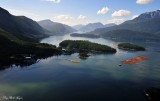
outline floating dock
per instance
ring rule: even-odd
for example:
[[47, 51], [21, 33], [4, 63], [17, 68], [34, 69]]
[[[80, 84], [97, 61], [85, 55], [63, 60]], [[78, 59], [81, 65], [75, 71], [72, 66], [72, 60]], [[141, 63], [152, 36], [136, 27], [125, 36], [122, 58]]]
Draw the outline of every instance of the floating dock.
[[146, 59], [146, 57], [144, 56], [139, 56], [126, 60], [122, 61], [123, 64], [135, 64], [140, 62]]

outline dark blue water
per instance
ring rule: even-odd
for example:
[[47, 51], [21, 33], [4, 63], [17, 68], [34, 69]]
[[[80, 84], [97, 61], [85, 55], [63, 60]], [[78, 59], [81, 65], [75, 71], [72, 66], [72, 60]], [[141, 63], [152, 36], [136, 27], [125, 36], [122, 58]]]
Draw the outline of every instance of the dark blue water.
[[[18, 96], [23, 98], [22, 101], [147, 101], [146, 97], [144, 93], [144, 90], [149, 87], [160, 87], [160, 52], [158, 52], [159, 48], [158, 43], [140, 43], [148, 49], [144, 52], [130, 52], [119, 50], [116, 54], [100, 55], [93, 55], [86, 60], [82, 60], [77, 57], [78, 54], [74, 54], [70, 56], [55, 56], [42, 60], [37, 63], [27, 67], [22, 67], [24, 68], [14, 66], [5, 70], [0, 71], [0, 100], [4, 100], [4, 96], [8, 97], [9, 96]], [[138, 55], [143, 55], [147, 57], [147, 59], [139, 63], [131, 65], [125, 65], [119, 66], [122, 60], [129, 59]], [[90, 41], [94, 41], [105, 44], [109, 45], [116, 48], [116, 46], [118, 43], [106, 40], [100, 39], [89, 39]], [[61, 37], [55, 38], [60, 40], [54, 41], [54, 37], [48, 39], [42, 40], [44, 41], [51, 40], [47, 42], [54, 44], [53, 41], [57, 45], [59, 41], [68, 38], [64, 38], [58, 39]], [[73, 63], [68, 60], [75, 59], [80, 60], [80, 63]]]

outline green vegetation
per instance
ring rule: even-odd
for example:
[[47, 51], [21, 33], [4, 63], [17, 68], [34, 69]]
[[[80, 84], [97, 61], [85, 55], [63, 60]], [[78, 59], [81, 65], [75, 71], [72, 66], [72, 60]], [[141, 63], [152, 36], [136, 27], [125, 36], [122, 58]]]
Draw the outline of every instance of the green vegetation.
[[140, 46], [128, 43], [120, 43], [119, 45], [118, 43], [118, 48], [121, 49], [128, 50], [141, 51], [145, 51], [145, 48]]
[[[57, 47], [49, 44], [42, 43], [31, 41], [30, 42], [28, 41], [21, 40], [15, 36], [1, 29], [0, 30], [0, 54], [0, 65], [2, 70], [5, 66], [7, 67], [13, 65], [11, 64], [16, 64], [21, 66], [26, 65], [32, 64], [36, 62], [37, 59], [46, 58], [53, 55], [58, 55], [62, 53], [61, 49], [55, 48]], [[29, 61], [24, 58], [27, 56], [35, 56], [30, 59]]]
[[38, 23], [24, 16], [14, 16], [4, 9], [0, 7], [0, 49], [1, 54], [0, 55], [0, 64], [1, 68], [5, 66], [9, 66], [13, 64], [26, 65], [35, 63], [37, 59], [45, 58], [54, 55], [58, 55], [62, 53], [62, 50], [52, 45], [42, 43], [38, 42], [43, 38], [47, 37], [49, 35], [46, 35], [45, 30], [41, 27], [40, 27]]
[[62, 41], [59, 45], [60, 46], [63, 48], [67, 49], [73, 52], [73, 53], [76, 52], [80, 52], [78, 53], [84, 52], [99, 53], [116, 53], [116, 49], [112, 48], [108, 46], [99, 44], [97, 43], [93, 43], [88, 41], [80, 40], [66, 40]]
[[82, 52], [84, 53], [79, 53], [78, 57], [81, 59], [87, 59], [89, 57], [88, 53]]
[[2, 55], [9, 56], [15, 54], [31, 54], [42, 55], [47, 54], [45, 55], [54, 54], [59, 54], [61, 53], [58, 49], [57, 50], [55, 46], [47, 44], [36, 42], [30, 42], [21, 40], [9, 33], [1, 29], [0, 30], [0, 45], [1, 49], [0, 52], [4, 54], [0, 54]]
[[37, 42], [43, 38], [48, 37], [48, 35], [47, 35], [45, 30], [35, 21], [34, 21], [31, 19], [24, 16], [15, 16], [11, 14], [6, 10], [0, 7], [0, 20], [1, 18], [0, 23], [0, 28], [6, 31], [7, 32], [8, 32], [19, 39], [26, 41], [32, 41]]

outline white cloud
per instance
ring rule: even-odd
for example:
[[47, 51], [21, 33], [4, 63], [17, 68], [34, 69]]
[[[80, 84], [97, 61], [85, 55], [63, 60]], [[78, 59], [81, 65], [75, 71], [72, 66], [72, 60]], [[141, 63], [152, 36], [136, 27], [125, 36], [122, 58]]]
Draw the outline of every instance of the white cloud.
[[[50, 18], [55, 22], [57, 22], [65, 24], [71, 26], [80, 24], [84, 24], [84, 25], [90, 21], [91, 21], [91, 19], [87, 19], [87, 17], [83, 15], [82, 14], [76, 17], [68, 14], [63, 14], [59, 15], [54, 15], [54, 17]], [[82, 19], [80, 19], [78, 21], [78, 17]]]
[[138, 15], [134, 15], [131, 19], [133, 20], [134, 19], [138, 17]]
[[82, 15], [80, 15], [79, 14], [78, 19], [86, 19], [86, 16]]
[[124, 19], [120, 19], [112, 18], [114, 19], [107, 20], [107, 24], [114, 23], [116, 24], [120, 24], [124, 22]]
[[59, 21], [59, 23], [65, 24], [70, 26], [77, 25], [77, 22], [76, 22], [72, 20], [68, 20], [70, 21], [66, 20], [64, 21]]
[[109, 10], [109, 8], [107, 7], [105, 7], [103, 8], [97, 12], [98, 15], [102, 15], [106, 14]]
[[68, 20], [73, 19], [73, 17], [69, 15], [57, 15], [59, 16], [55, 16], [54, 19], [63, 20]]
[[60, 0], [46, 0], [44, 1], [48, 1], [56, 3], [60, 3], [62, 1]]
[[118, 10], [120, 11], [115, 11], [112, 15], [112, 17], [121, 17], [128, 16], [132, 13], [130, 11], [126, 10]]
[[139, 4], [147, 4], [153, 1], [154, 0], [137, 0], [136, 3]]

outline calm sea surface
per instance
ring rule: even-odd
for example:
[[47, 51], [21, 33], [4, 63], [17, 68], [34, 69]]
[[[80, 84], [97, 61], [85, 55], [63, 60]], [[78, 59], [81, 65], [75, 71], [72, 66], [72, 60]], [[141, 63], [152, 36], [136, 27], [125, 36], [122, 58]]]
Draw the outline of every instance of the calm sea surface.
[[[0, 101], [6, 100], [4, 99], [11, 96], [23, 99], [20, 101], [147, 101], [146, 97], [144, 93], [144, 90], [149, 87], [160, 87], [160, 44], [156, 43], [138, 43], [143, 46], [148, 50], [141, 52], [131, 52], [119, 50], [115, 54], [99, 55], [92, 55], [87, 60], [82, 60], [77, 57], [78, 54], [74, 54], [70, 56], [63, 56], [65, 55], [58, 56], [54, 56], [40, 61], [30, 66], [24, 67], [23, 68], [14, 66], [10, 68], [0, 71]], [[49, 43], [57, 46], [62, 41], [67, 39], [76, 40], [87, 40], [98, 43], [107, 45], [117, 49], [118, 42], [115, 42], [99, 38], [100, 39], [78, 38], [71, 37], [68, 35], [64, 36], [55, 36], [42, 40], [42, 42]], [[125, 65], [119, 66], [123, 60], [132, 58], [141, 55], [146, 56], [146, 60], [136, 64], [130, 65]], [[75, 59], [80, 60], [80, 63], [73, 63], [68, 60]], [[14, 98], [10, 101], [16, 101], [16, 98]]]

